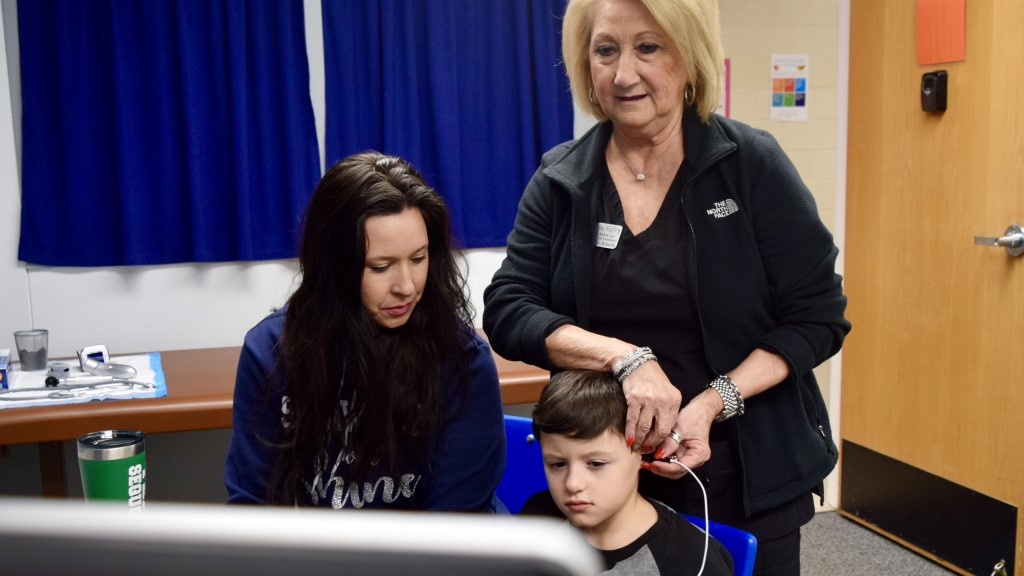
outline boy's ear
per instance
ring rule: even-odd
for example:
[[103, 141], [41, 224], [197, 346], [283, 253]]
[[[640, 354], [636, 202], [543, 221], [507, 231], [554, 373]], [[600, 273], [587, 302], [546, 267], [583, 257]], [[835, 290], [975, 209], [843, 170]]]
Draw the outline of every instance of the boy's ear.
[[643, 464], [645, 460], [643, 459], [641, 454], [636, 453], [632, 453], [631, 456], [634, 460], [633, 460], [636, 470], [638, 474], [643, 468]]

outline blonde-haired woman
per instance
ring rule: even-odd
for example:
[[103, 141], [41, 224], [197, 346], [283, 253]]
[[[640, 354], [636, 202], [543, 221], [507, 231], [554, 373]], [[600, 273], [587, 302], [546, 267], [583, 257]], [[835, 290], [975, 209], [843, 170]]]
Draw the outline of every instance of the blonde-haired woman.
[[[570, 368], [609, 370], [619, 379], [629, 405], [625, 436], [634, 449], [677, 458], [692, 469], [709, 490], [711, 518], [752, 531], [760, 539], [756, 574], [799, 574], [799, 528], [813, 515], [812, 491], [817, 493], [838, 459], [824, 402], [811, 369], [837, 352], [851, 327], [844, 317], [846, 301], [834, 264], [838, 251], [818, 215], [813, 198], [779, 145], [770, 134], [714, 114], [720, 94], [723, 55], [715, 0], [569, 0], [563, 23], [563, 56], [577, 105], [602, 121], [581, 138], [549, 150], [524, 193], [504, 261], [485, 294], [484, 326], [497, 353], [556, 370]], [[641, 492], [681, 511], [704, 515], [700, 489], [674, 464], [653, 461], [641, 481]]]

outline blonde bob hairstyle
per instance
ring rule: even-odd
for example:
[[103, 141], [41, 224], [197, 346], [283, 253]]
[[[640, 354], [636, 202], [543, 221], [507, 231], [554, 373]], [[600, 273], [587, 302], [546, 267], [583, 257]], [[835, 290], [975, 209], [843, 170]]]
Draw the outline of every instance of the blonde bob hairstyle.
[[[705, 124], [719, 105], [724, 64], [717, 0], [636, 0], [642, 3], [665, 32], [674, 42], [686, 66], [686, 73], [695, 90], [694, 107]], [[574, 99], [579, 108], [601, 121], [608, 119], [597, 101], [590, 102], [589, 93], [593, 85], [590, 68], [590, 44], [593, 22], [593, 8], [604, 0], [569, 0], [563, 21], [562, 53]]]

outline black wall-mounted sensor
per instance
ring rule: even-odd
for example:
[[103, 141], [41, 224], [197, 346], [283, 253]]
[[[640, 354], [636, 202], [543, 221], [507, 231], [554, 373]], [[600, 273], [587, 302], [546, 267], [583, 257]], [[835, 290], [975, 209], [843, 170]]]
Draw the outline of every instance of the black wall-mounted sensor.
[[943, 70], [930, 72], [923, 74], [921, 84], [921, 102], [922, 110], [928, 112], [942, 112], [946, 110], [947, 106], [947, 91], [948, 77], [947, 72]]

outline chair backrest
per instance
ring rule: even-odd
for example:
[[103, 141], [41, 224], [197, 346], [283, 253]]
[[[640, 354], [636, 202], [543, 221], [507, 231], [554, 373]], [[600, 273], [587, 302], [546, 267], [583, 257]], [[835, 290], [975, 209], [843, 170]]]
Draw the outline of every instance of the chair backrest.
[[[738, 528], [713, 521], [708, 521], [708, 533], [722, 544], [730, 553], [732, 557], [736, 576], [751, 576], [753, 572], [757, 547], [757, 541], [755, 535]], [[684, 514], [683, 515], [689, 521], [703, 531], [704, 527], [704, 519]]]
[[[533, 435], [531, 418], [504, 415], [507, 451], [506, 469], [497, 489], [497, 496], [512, 514], [518, 514], [526, 500], [534, 494], [548, 488], [540, 445]], [[752, 576], [757, 545], [756, 538], [748, 532], [725, 524], [709, 521], [709, 534], [724, 545], [732, 556], [736, 576]], [[704, 519], [683, 515], [692, 523], [702, 530], [704, 529]]]
[[497, 489], [497, 496], [512, 514], [518, 514], [526, 500], [534, 494], [548, 488], [544, 471], [540, 445], [533, 435], [531, 418], [504, 415], [507, 452], [505, 471]]

